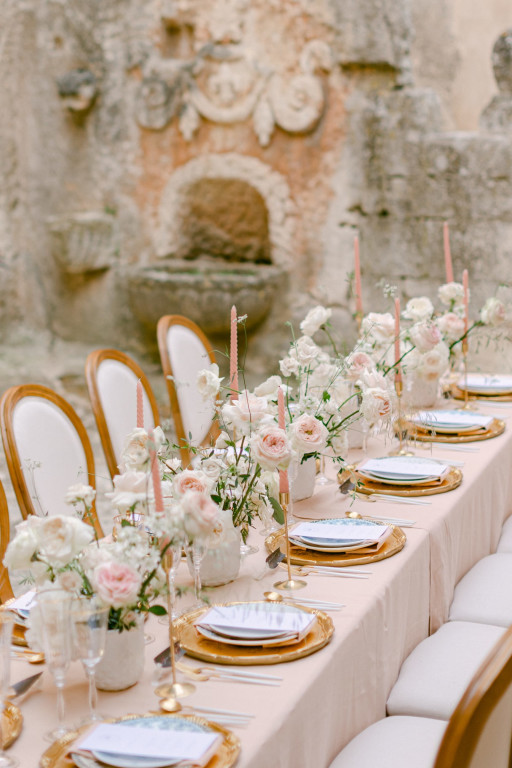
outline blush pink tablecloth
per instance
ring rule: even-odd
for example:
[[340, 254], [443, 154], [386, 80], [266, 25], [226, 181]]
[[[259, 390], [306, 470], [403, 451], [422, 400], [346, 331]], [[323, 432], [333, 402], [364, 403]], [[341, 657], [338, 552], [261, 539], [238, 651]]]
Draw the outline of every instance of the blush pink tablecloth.
[[[408, 543], [395, 557], [364, 567], [372, 573], [366, 581], [311, 575], [301, 595], [338, 601], [346, 605], [341, 611], [331, 613], [336, 631], [329, 645], [312, 656], [291, 663], [261, 668], [284, 677], [279, 688], [214, 681], [198, 683], [196, 692], [183, 702], [241, 711], [256, 715], [248, 728], [233, 728], [242, 741], [239, 768], [324, 768], [354, 735], [385, 714], [385, 702], [405, 657], [433, 629], [445, 621], [455, 583], [477, 560], [495, 549], [503, 520], [512, 510], [512, 431], [491, 441], [472, 444], [478, 450], [470, 453], [452, 452], [441, 446], [434, 446], [432, 456], [464, 462], [462, 487], [448, 494], [432, 497], [430, 506], [356, 502], [354, 507], [364, 514], [396, 516], [416, 520], [416, 527], [405, 529]], [[44, 672], [42, 690], [33, 694], [21, 705], [25, 721], [22, 734], [10, 751], [19, 758], [22, 768], [36, 767], [46, 746], [42, 735], [56, 724], [55, 693], [49, 672]], [[120, 716], [127, 713], [143, 713], [159, 708], [152, 686], [153, 657], [166, 646], [166, 628], [153, 617], [146, 626], [154, 641], [147, 645], [144, 677], [136, 686], [121, 693], [99, 693], [99, 710], [107, 716]], [[284, 571], [269, 573], [258, 580], [263, 570], [264, 539], [253, 530], [250, 540], [261, 548], [259, 553], [244, 560], [239, 578], [233, 583], [211, 591], [211, 601], [258, 599]], [[345, 513], [349, 503], [332, 484], [319, 490], [312, 499], [296, 506], [297, 514], [316, 516]], [[81, 666], [77, 661], [70, 666], [66, 695], [67, 718], [72, 724], [87, 712], [87, 689]], [[35, 671], [36, 667], [13, 661], [12, 676], [13, 682]], [[370, 441], [369, 452], [376, 456], [390, 449], [382, 443]], [[192, 583], [183, 563], [177, 580]], [[428, 455], [421, 447], [417, 453]]]

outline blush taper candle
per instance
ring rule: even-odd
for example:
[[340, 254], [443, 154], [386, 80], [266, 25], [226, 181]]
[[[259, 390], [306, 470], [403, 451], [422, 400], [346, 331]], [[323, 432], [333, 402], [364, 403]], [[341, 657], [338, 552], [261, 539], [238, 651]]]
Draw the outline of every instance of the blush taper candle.
[[238, 399], [238, 341], [237, 334], [238, 330], [237, 323], [237, 311], [235, 306], [233, 304], [231, 311], [230, 336], [230, 379], [231, 399], [232, 401]]
[[450, 283], [454, 281], [453, 269], [450, 249], [449, 228], [448, 222], [445, 221], [443, 225], [443, 231], [444, 253], [445, 264], [446, 282]]
[[136, 395], [136, 424], [137, 428], [144, 428], [143, 398], [143, 390], [140, 378], [137, 382]]
[[[278, 425], [281, 429], [285, 430], [285, 411], [284, 394], [282, 388], [278, 387]], [[279, 493], [289, 493], [289, 487], [288, 472], [285, 470], [279, 470]]]

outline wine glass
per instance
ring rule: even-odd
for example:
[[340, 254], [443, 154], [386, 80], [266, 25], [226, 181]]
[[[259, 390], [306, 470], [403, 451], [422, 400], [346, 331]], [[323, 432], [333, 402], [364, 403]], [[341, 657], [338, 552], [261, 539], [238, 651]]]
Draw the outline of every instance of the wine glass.
[[316, 478], [316, 485], [328, 485], [334, 483], [334, 480], [328, 477], [325, 473], [325, 456], [322, 454], [320, 458], [320, 471]]
[[37, 596], [36, 604], [41, 623], [41, 639], [46, 663], [53, 677], [57, 690], [57, 705], [58, 727], [46, 735], [50, 740], [56, 740], [67, 734], [70, 730], [64, 726], [65, 706], [63, 691], [67, 670], [71, 659], [72, 641], [71, 605], [73, 598], [71, 593], [61, 589], [48, 589], [40, 592]]
[[100, 721], [104, 718], [97, 713], [97, 692], [95, 680], [96, 667], [104, 653], [108, 621], [109, 607], [104, 606], [97, 598], [87, 598], [83, 597], [74, 601], [72, 608], [73, 639], [75, 652], [82, 663], [88, 679], [89, 687], [89, 715], [83, 724]]
[[8, 692], [10, 681], [10, 662], [12, 631], [14, 622], [14, 618], [13, 614], [6, 612], [1, 612], [0, 615], [0, 768], [13, 768], [20, 764], [17, 760], [5, 754], [3, 748], [4, 735], [2, 729], [2, 722], [1, 713], [3, 713], [5, 702]]
[[[176, 591], [175, 590], [175, 577], [181, 561], [183, 546], [183, 542], [180, 540], [174, 540], [169, 545], [166, 553], [169, 557], [168, 585], [170, 592], [170, 603], [172, 607], [172, 619], [177, 618], [178, 613], [175, 606]], [[169, 620], [167, 616], [162, 616], [158, 619], [158, 623], [167, 624]]]
[[187, 548], [187, 555], [191, 560], [193, 565], [194, 581], [195, 594], [196, 602], [194, 608], [203, 604], [201, 597], [201, 589], [202, 589], [200, 572], [201, 564], [207, 548], [207, 539], [200, 536], [196, 536], [193, 541], [188, 543]]

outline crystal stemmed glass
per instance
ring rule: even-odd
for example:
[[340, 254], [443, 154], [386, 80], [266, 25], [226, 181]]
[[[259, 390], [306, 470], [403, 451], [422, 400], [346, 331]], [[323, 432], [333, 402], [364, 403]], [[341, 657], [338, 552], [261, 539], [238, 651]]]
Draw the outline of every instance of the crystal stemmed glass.
[[53, 677], [57, 690], [57, 705], [58, 727], [46, 735], [48, 739], [55, 740], [67, 734], [69, 730], [64, 726], [65, 706], [63, 692], [66, 674], [71, 659], [72, 641], [72, 629], [71, 614], [72, 594], [62, 589], [50, 589], [42, 591], [38, 594], [36, 604], [41, 623], [41, 639], [46, 663]]
[[[175, 591], [175, 577], [180, 564], [183, 546], [183, 542], [180, 540], [178, 541], [173, 541], [168, 547], [167, 551], [170, 557], [169, 577], [168, 581], [169, 585], [172, 610], [172, 618], [175, 619], [178, 614], [175, 605], [176, 592]], [[158, 619], [159, 623], [166, 624], [168, 623], [168, 617], [163, 616]]]
[[[3, 711], [9, 687], [10, 679], [10, 661], [12, 632], [14, 621], [14, 616], [10, 613], [1, 611], [0, 616], [0, 715]], [[0, 768], [13, 768], [20, 764], [17, 760], [5, 754], [3, 748], [4, 735], [2, 731], [1, 715], [0, 717]]]
[[325, 456], [321, 454], [320, 463], [320, 472], [316, 478], [316, 485], [326, 485], [331, 484], [335, 481], [325, 475]]
[[197, 605], [202, 605], [201, 594], [201, 577], [200, 573], [201, 563], [206, 552], [207, 546], [207, 539], [200, 536], [196, 536], [193, 541], [187, 545], [187, 555], [192, 559], [194, 578], [194, 583], [196, 602]]
[[72, 607], [72, 618], [74, 649], [76, 654], [82, 663], [88, 679], [89, 689], [89, 716], [83, 723], [97, 722], [103, 719], [97, 712], [97, 692], [95, 680], [96, 667], [104, 653], [108, 620], [109, 608], [105, 606], [96, 598], [84, 598], [74, 600]]

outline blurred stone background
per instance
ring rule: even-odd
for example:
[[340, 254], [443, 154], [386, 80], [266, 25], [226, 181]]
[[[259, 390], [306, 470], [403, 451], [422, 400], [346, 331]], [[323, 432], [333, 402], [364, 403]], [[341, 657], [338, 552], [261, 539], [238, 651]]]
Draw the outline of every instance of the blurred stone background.
[[97, 347], [116, 347], [133, 355], [150, 375], [164, 416], [168, 408], [156, 351], [155, 325], [161, 314], [182, 313], [199, 322], [218, 350], [225, 350], [231, 302], [249, 319], [248, 375], [254, 379], [272, 373], [290, 338], [286, 320], [297, 323], [310, 307], [320, 302], [334, 307], [334, 325], [350, 345], [356, 335], [347, 276], [352, 269], [354, 235], [359, 232], [365, 311], [386, 309], [380, 281], [398, 285], [403, 300], [424, 293], [433, 297], [444, 278], [442, 223], [449, 220], [456, 278], [468, 267], [475, 306], [494, 293], [499, 283], [512, 283], [512, 8], [507, 0], [251, 0], [2, 0], [0, 38], [0, 389], [30, 380], [50, 385], [69, 398], [78, 409], [98, 449], [82, 371], [87, 352]]

